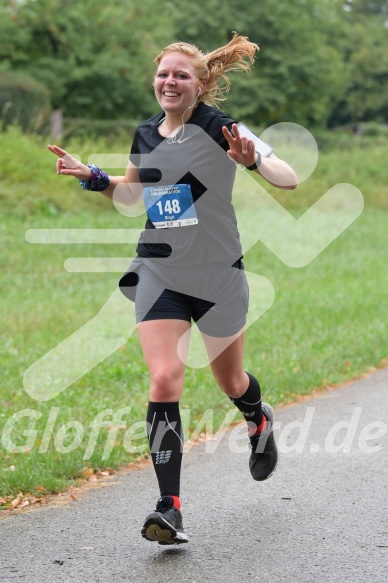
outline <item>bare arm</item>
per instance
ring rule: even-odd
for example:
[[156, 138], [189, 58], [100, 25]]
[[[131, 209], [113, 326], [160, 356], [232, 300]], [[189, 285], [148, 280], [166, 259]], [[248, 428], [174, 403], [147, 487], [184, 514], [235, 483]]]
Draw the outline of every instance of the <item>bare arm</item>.
[[298, 180], [297, 176], [289, 164], [272, 154], [270, 157], [262, 157], [259, 168], [253, 171], [259, 174], [275, 187], [292, 190], [296, 188], [298, 184]]
[[[284, 161], [278, 158], [274, 154], [269, 157], [262, 157], [260, 167], [254, 171], [259, 174], [272, 185], [279, 188], [292, 190], [296, 188], [298, 183], [298, 179], [292, 168]], [[236, 124], [232, 124], [233, 136], [229, 131], [226, 126], [222, 127], [224, 135], [228, 141], [230, 148], [228, 152], [229, 157], [237, 163], [246, 166], [251, 166], [256, 160], [257, 155], [254, 148], [254, 142], [240, 135]]]
[[142, 195], [143, 189], [141, 184], [138, 170], [136, 166], [129, 162], [126, 171], [125, 176], [110, 176], [110, 183], [108, 188], [102, 192], [103, 195], [118, 202], [129, 206], [137, 203]]
[[[104, 196], [124, 204], [129, 205], [135, 204], [142, 195], [142, 188], [137, 168], [130, 161], [124, 176], [109, 176], [110, 180], [107, 190], [101, 191]], [[48, 145], [48, 149], [58, 157], [56, 164], [56, 170], [58, 175], [71, 176], [79, 180], [89, 180], [91, 177], [91, 169], [72, 156], [65, 150], [55, 145]]]

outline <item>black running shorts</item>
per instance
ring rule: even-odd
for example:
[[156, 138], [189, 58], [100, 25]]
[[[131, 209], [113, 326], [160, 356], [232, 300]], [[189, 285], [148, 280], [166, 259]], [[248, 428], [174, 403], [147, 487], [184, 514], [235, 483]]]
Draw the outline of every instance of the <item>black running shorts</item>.
[[[137, 323], [150, 320], [177, 319], [196, 323], [201, 332], [213, 337], [227, 337], [238, 333], [245, 326], [248, 307], [249, 290], [242, 260], [237, 261], [233, 266], [215, 264], [206, 267], [182, 268], [166, 266], [161, 267], [159, 262], [145, 260], [136, 270], [136, 292], [127, 293], [128, 278], [123, 278], [120, 283], [121, 291], [128, 297], [135, 300], [136, 319]], [[134, 281], [132, 272], [132, 287]]]

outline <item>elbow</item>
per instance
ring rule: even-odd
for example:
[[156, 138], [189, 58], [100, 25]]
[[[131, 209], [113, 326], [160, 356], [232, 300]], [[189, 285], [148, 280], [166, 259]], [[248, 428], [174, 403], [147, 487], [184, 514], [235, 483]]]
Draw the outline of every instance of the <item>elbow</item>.
[[287, 180], [287, 183], [282, 185], [274, 185], [284, 190], [294, 190], [297, 188], [298, 184], [298, 180], [296, 176], [295, 174], [295, 176]]
[[259, 170], [258, 173], [266, 179], [269, 183], [277, 188], [285, 190], [295, 190], [298, 185], [298, 178], [296, 174], [292, 169], [288, 168], [287, 171], [278, 176], [276, 180], [274, 181], [270, 179], [263, 173]]
[[288, 167], [286, 172], [284, 172], [281, 181], [277, 186], [282, 189], [285, 190], [294, 190], [297, 188], [298, 184], [299, 183], [297, 174], [294, 171], [291, 167]]
[[288, 187], [286, 188], [290, 190], [294, 190], [297, 188], [298, 184], [298, 178], [295, 172], [294, 171], [290, 177], [290, 182]]

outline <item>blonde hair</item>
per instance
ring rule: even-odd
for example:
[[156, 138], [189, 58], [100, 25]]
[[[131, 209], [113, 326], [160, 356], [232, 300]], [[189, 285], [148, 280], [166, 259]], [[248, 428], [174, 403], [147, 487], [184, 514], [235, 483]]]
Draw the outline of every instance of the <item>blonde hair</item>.
[[155, 59], [155, 62], [159, 65], [164, 56], [171, 53], [181, 53], [191, 58], [199, 80], [204, 83], [204, 92], [199, 96], [198, 101], [206, 101], [209, 105], [219, 106], [219, 102], [226, 100], [226, 94], [230, 89], [230, 82], [226, 72], [240, 70], [249, 71], [252, 67], [254, 62], [255, 52], [259, 50], [259, 46], [249, 41], [247, 37], [241, 36], [234, 32], [233, 37], [226, 45], [208, 53], [204, 53], [194, 45], [184, 42], [178, 42], [170, 44], [161, 51]]

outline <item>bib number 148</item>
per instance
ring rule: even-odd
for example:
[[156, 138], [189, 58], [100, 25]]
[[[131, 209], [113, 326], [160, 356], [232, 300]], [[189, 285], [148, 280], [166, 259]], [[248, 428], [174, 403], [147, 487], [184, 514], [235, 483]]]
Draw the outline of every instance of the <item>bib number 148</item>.
[[159, 200], [156, 204], [159, 210], [160, 214], [160, 215], [169, 214], [177, 214], [181, 212], [181, 208], [178, 199], [174, 199], [170, 200], [167, 199], [164, 203], [164, 208], [163, 205], [163, 201]]

